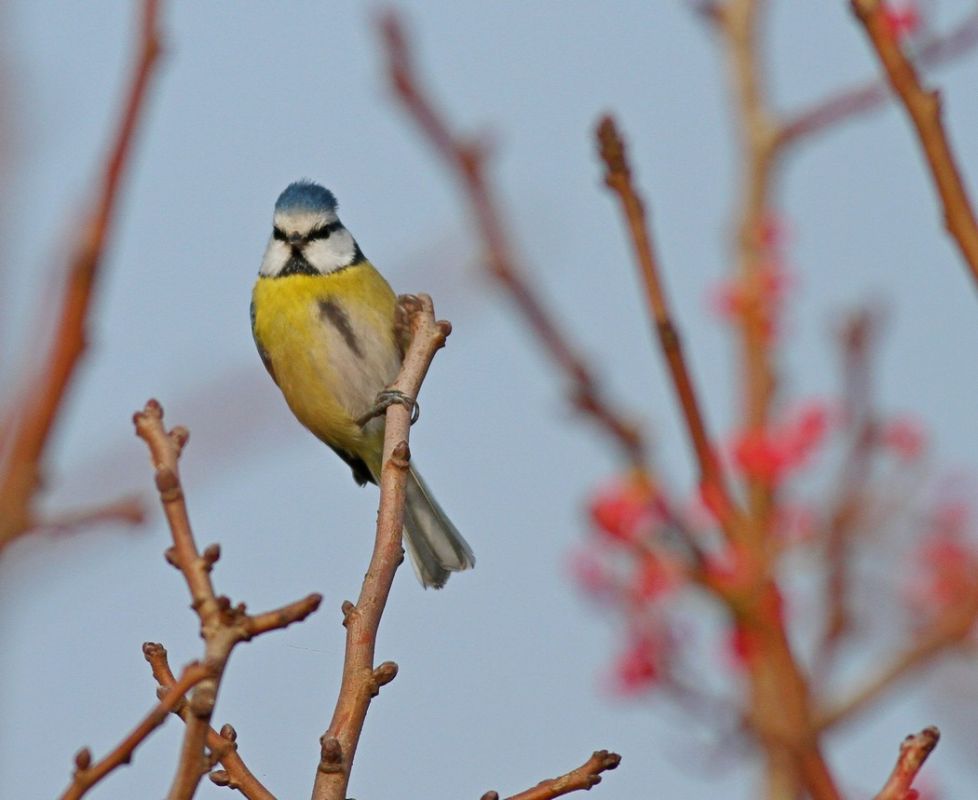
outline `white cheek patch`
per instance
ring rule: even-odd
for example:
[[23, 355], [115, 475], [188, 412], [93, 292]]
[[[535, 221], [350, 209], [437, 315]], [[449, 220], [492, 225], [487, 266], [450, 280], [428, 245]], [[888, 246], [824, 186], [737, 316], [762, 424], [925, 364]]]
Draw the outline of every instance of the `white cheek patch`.
[[290, 248], [283, 242], [270, 238], [260, 267], [259, 274], [265, 276], [273, 276], [278, 274], [284, 268], [290, 257]]
[[328, 238], [310, 241], [303, 250], [303, 255], [310, 264], [321, 273], [325, 274], [347, 266], [354, 260], [356, 249], [352, 235], [344, 228], [340, 228]]

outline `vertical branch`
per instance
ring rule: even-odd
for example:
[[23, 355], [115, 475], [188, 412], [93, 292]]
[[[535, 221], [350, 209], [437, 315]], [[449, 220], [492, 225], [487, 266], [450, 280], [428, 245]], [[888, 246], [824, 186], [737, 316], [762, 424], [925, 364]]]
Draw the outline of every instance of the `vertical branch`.
[[945, 227], [953, 238], [975, 281], [978, 282], [978, 222], [941, 120], [941, 99], [938, 91], [927, 91], [922, 86], [914, 66], [904, 53], [900, 43], [889, 25], [883, 0], [851, 0], [851, 7], [864, 29], [885, 71], [890, 85], [899, 98], [914, 126], [942, 205]]
[[825, 625], [812, 670], [816, 684], [821, 683], [833, 661], [839, 644], [850, 628], [850, 555], [853, 536], [864, 509], [864, 493], [869, 476], [876, 429], [876, 422], [872, 401], [871, 350], [876, 333], [877, 320], [870, 309], [862, 309], [847, 321], [841, 337], [844, 373], [843, 395], [845, 423], [848, 436], [848, 449], [842, 466], [836, 495], [830, 506], [825, 543], [826, 578], [823, 596], [826, 607]]
[[700, 472], [700, 483], [704, 496], [716, 499], [712, 506], [718, 511], [719, 521], [730, 539], [737, 539], [739, 513], [731, 496], [704, 419], [683, 352], [680, 336], [668, 307], [647, 223], [644, 204], [634, 187], [624, 145], [613, 118], [607, 115], [600, 121], [597, 131], [600, 154], [606, 166], [605, 183], [618, 196], [641, 274], [648, 304], [658, 340], [670, 373]]
[[83, 224], [68, 271], [51, 348], [40, 371], [22, 397], [21, 407], [9, 410], [3, 434], [4, 448], [0, 465], [0, 549], [33, 526], [33, 497], [39, 485], [43, 454], [72, 377], [86, 346], [86, 327], [93, 290], [100, 272], [103, 254], [114, 216], [119, 189], [148, 93], [148, 85], [160, 52], [158, 24], [159, 0], [145, 0], [142, 5], [139, 52], [121, 119], [104, 166], [99, 192], [93, 203], [94, 209]]
[[[374, 549], [356, 606], [346, 601], [343, 606], [344, 624], [347, 630], [345, 655], [341, 687], [331, 722], [321, 739], [321, 754], [312, 795], [313, 800], [345, 800], [357, 746], [371, 699], [397, 675], [397, 665], [388, 661], [374, 667], [376, 640], [381, 619], [397, 569], [403, 559], [402, 538], [406, 481], [410, 458], [409, 437], [411, 412], [405, 405], [395, 404], [387, 408], [379, 509]], [[390, 388], [415, 399], [434, 355], [443, 345], [452, 328], [448, 322], [435, 320], [432, 301], [426, 294], [400, 299], [409, 313], [412, 338], [397, 378]]]
[[[778, 127], [766, 106], [758, 51], [758, 25], [764, 0], [730, 0], [720, 11], [721, 29], [724, 33], [737, 102], [736, 106], [744, 174], [742, 180], [740, 215], [737, 225], [738, 274], [746, 307], [742, 319], [742, 342], [745, 372], [743, 389], [745, 428], [762, 429], [767, 423], [776, 380], [770, 354], [770, 334], [763, 308], [763, 229], [770, 210], [771, 184], [777, 156]], [[766, 522], [770, 497], [763, 487], [751, 486], [751, 507], [757, 523]]]

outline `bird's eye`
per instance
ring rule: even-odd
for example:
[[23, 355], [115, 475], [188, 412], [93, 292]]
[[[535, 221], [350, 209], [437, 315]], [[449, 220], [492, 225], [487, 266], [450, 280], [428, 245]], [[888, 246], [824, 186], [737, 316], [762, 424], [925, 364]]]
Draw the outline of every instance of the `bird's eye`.
[[323, 240], [328, 239], [332, 232], [331, 226], [327, 225], [312, 231], [308, 236], [307, 239], [311, 241], [314, 240]]
[[276, 226], [273, 229], [273, 239], [280, 241], [286, 241], [287, 239], [286, 235], [283, 230]]

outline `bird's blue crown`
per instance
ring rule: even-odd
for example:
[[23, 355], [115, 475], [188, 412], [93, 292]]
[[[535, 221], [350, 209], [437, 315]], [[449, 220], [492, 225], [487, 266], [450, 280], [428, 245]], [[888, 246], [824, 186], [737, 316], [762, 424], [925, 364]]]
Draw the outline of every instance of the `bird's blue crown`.
[[335, 197], [331, 191], [314, 182], [306, 180], [302, 180], [290, 184], [281, 194], [274, 205], [277, 212], [320, 212], [336, 211], [338, 205]]

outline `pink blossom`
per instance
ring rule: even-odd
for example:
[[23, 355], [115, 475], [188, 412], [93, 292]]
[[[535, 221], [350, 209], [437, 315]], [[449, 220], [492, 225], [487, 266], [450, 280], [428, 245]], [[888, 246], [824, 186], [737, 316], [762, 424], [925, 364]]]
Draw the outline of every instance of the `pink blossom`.
[[921, 25], [921, 18], [917, 4], [914, 0], [909, 0], [898, 5], [889, 3], [884, 6], [884, 17], [891, 34], [899, 40], [909, 37], [918, 31]]
[[655, 493], [647, 481], [637, 478], [620, 479], [600, 490], [592, 500], [589, 507], [590, 517], [598, 532], [619, 543], [630, 543], [652, 526], [658, 517]]
[[623, 652], [618, 656], [613, 665], [613, 687], [616, 692], [626, 695], [632, 695], [649, 690], [658, 682], [661, 676], [661, 643], [657, 637], [642, 633], [636, 633], [631, 639]]
[[746, 430], [735, 436], [732, 448], [733, 459], [738, 469], [746, 476], [774, 486], [781, 482], [789, 472], [805, 464], [812, 453], [823, 440], [828, 428], [828, 413], [825, 405], [820, 403], [809, 403], [784, 422], [767, 428]]
[[654, 553], [643, 553], [637, 561], [631, 586], [632, 597], [641, 602], [654, 600], [672, 591], [683, 583], [684, 577], [680, 564]]
[[909, 600], [925, 619], [967, 603], [978, 591], [978, 546], [967, 533], [968, 509], [962, 502], [947, 502], [933, 513], [931, 529], [924, 535], [914, 555], [915, 570], [908, 596]]
[[728, 635], [727, 647], [733, 666], [738, 669], [744, 669], [756, 653], [758, 648], [756, 635], [740, 623], [735, 623]]
[[614, 575], [597, 553], [586, 549], [580, 549], [571, 554], [569, 564], [572, 577], [577, 585], [587, 594], [598, 599], [603, 599], [613, 592], [615, 585]]
[[884, 424], [879, 431], [879, 441], [886, 448], [890, 450], [903, 461], [910, 462], [919, 458], [923, 453], [926, 443], [925, 435], [921, 425], [915, 420], [905, 417], [898, 417]]

